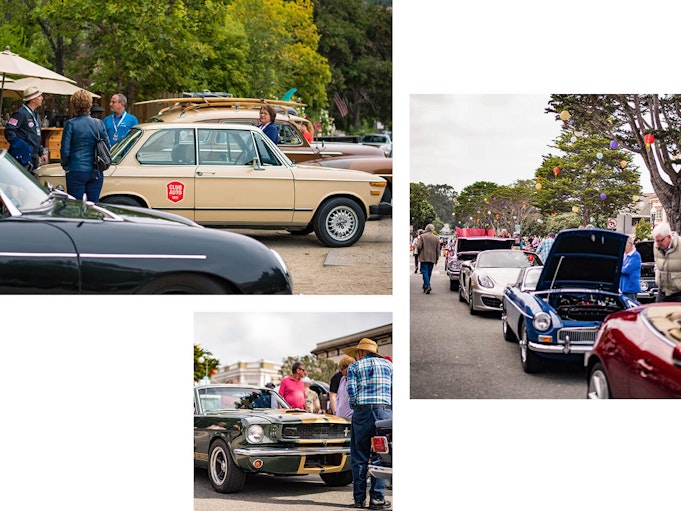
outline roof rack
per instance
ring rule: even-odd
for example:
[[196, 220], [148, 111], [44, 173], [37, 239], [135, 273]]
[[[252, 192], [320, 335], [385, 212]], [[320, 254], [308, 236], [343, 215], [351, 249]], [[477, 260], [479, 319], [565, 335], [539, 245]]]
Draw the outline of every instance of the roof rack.
[[205, 96], [201, 97], [166, 98], [137, 102], [134, 105], [139, 105], [157, 103], [171, 103], [172, 106], [179, 105], [187, 105], [184, 107], [201, 106], [227, 106], [235, 108], [261, 106], [264, 104], [269, 104], [275, 106], [282, 106], [303, 107], [308, 105], [302, 103], [287, 101], [265, 99], [253, 98], [245, 98], [223, 97]]

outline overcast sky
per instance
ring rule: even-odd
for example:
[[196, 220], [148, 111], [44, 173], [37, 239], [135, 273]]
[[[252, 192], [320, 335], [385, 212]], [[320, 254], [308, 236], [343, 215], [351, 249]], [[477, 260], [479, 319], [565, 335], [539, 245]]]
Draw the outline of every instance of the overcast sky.
[[[410, 181], [428, 184], [446, 184], [452, 186], [458, 194], [466, 187], [478, 181], [488, 181], [507, 186], [520, 179], [532, 179], [544, 156], [550, 154], [559, 154], [558, 150], [549, 147], [560, 133], [561, 123], [555, 120], [555, 115], [544, 113], [550, 95], [496, 94], [467, 95], [463, 94], [416, 94], [410, 96]], [[635, 160], [642, 174], [641, 183], [644, 192], [652, 192], [647, 170], [641, 160]]]
[[224, 365], [242, 361], [257, 361], [262, 359], [278, 363], [288, 356], [305, 355], [310, 353], [318, 343], [392, 323], [392, 313], [333, 313], [317, 312], [311, 313], [279, 312], [247, 313], [240, 312], [226, 313], [205, 313], [197, 312], [195, 316], [195, 342], [213, 354]]

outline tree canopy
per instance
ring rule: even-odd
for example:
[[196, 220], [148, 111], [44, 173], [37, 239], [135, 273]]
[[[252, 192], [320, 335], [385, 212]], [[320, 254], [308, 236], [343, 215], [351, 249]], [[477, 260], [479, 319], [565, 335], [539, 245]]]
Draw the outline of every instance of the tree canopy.
[[[681, 95], [635, 94], [615, 94], [609, 95], [579, 94], [563, 95], [552, 95], [546, 112], [556, 114], [556, 118], [564, 123], [565, 129], [600, 136], [626, 150], [640, 155], [650, 175], [653, 188], [667, 214], [672, 230], [681, 231], [681, 178], [679, 173], [681, 162]], [[607, 150], [609, 144], [602, 149]]]
[[[297, 89], [293, 99], [308, 104], [308, 113], [322, 116], [336, 90], [350, 98], [354, 122], [367, 117], [366, 123], [378, 118], [390, 123], [392, 102], [391, 9], [377, 3], [364, 0], [122, 0], [112, 3], [103, 3], [92, 0], [24, 0], [0, 0], [3, 21], [0, 25], [0, 44], [29, 59], [76, 80], [79, 86], [100, 94], [124, 93], [131, 103], [186, 91], [207, 90], [226, 92], [243, 97], [279, 98], [291, 88]], [[345, 40], [343, 53], [337, 54], [337, 44]], [[329, 63], [330, 56], [341, 60], [343, 65]]]

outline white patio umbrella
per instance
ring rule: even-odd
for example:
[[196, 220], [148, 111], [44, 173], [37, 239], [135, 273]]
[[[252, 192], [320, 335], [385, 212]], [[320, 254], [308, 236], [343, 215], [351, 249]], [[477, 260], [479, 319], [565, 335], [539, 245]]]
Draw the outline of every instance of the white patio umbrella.
[[6, 47], [4, 51], [0, 52], [0, 72], [1, 76], [0, 87], [0, 112], [2, 107], [3, 92], [5, 87], [5, 82], [8, 75], [12, 76], [31, 77], [46, 78], [54, 80], [75, 83], [75, 81], [28, 60], [10, 51], [9, 47]]
[[[9, 91], [13, 91], [15, 97], [21, 97], [24, 90], [32, 86], [36, 87], [43, 93], [62, 95], [68, 96], [72, 95], [76, 92], [83, 89], [72, 83], [44, 78], [29, 77], [11, 81], [11, 83], [5, 85], [5, 90]], [[100, 98], [98, 94], [90, 93], [94, 98]]]

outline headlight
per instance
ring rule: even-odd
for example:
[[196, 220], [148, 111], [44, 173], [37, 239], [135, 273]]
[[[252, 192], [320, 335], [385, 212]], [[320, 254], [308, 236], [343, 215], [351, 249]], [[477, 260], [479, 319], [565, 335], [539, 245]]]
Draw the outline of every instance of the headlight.
[[264, 431], [261, 425], [252, 425], [248, 427], [246, 436], [249, 443], [253, 443], [254, 444], [263, 442], [264, 436]]
[[488, 275], [484, 274], [480, 274], [477, 276], [477, 280], [480, 286], [487, 288], [492, 288], [494, 287], [494, 283], [493, 281]]
[[534, 328], [539, 331], [544, 331], [548, 330], [551, 326], [551, 321], [550, 317], [547, 313], [541, 312], [534, 316], [532, 323]]
[[640, 281], [641, 292], [642, 291], [644, 292], [648, 290], [648, 285], [646, 281]]

